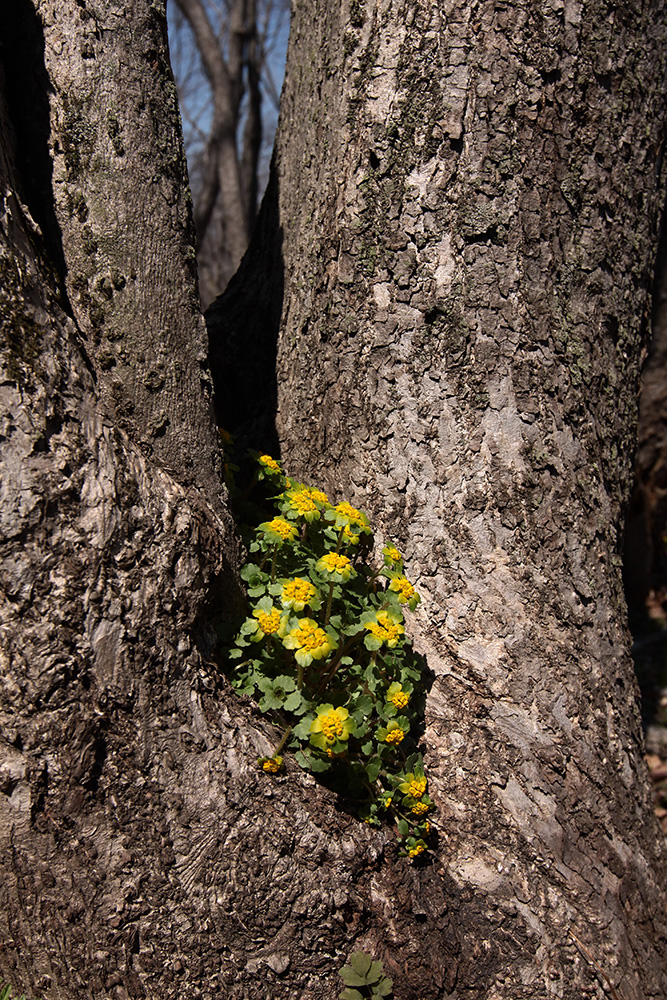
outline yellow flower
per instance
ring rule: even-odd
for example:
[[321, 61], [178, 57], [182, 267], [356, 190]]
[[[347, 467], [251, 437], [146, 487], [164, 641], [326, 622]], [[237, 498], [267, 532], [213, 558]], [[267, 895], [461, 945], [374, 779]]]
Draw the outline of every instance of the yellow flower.
[[391, 581], [388, 589], [398, 593], [398, 599], [399, 603], [404, 604], [410, 602], [419, 602], [419, 597], [413, 585], [403, 576], [396, 576]]
[[286, 648], [295, 650], [295, 657], [300, 666], [309, 666], [314, 659], [321, 659], [329, 654], [338, 644], [335, 635], [320, 628], [316, 622], [309, 618], [299, 619], [298, 625], [292, 629], [282, 641]]
[[283, 759], [280, 755], [276, 755], [269, 758], [260, 758], [259, 764], [266, 773], [276, 773], [282, 769], [283, 765]]
[[284, 607], [292, 608], [295, 612], [302, 611], [317, 595], [317, 590], [311, 582], [302, 578], [298, 577], [284, 583], [281, 593], [281, 602]]
[[303, 491], [292, 495], [288, 499], [290, 504], [298, 513], [303, 514], [311, 512], [315, 509], [315, 504], [311, 497]]
[[417, 842], [408, 852], [409, 856], [413, 858], [417, 857], [423, 853], [427, 846], [421, 842]]
[[395, 647], [405, 630], [396, 616], [387, 611], [379, 610], [373, 618], [363, 623], [365, 628], [370, 632], [373, 637], [381, 643], [386, 643], [390, 647]]
[[250, 634], [251, 641], [260, 641], [265, 636], [270, 636], [276, 634], [281, 638], [285, 635], [288, 625], [288, 613], [282, 613], [279, 609], [274, 607], [269, 597], [263, 597], [252, 611], [252, 615], [256, 622], [249, 618], [241, 631]]
[[282, 471], [278, 462], [269, 455], [265, 454], [259, 456], [258, 460], [265, 468], [271, 472], [281, 474]]
[[279, 631], [281, 623], [281, 617], [278, 609], [274, 609], [268, 613], [261, 611], [254, 611], [253, 614], [258, 620], [259, 626], [265, 635], [270, 635]]
[[344, 501], [335, 506], [335, 511], [355, 523], [359, 523], [365, 515], [346, 501]]
[[429, 834], [431, 830], [431, 826], [430, 822], [426, 821], [424, 825], [424, 830], [426, 835], [428, 835]]
[[407, 795], [419, 800], [425, 793], [427, 785], [427, 781], [425, 777], [423, 778], [413, 777], [413, 779], [407, 782]]
[[394, 563], [402, 563], [402, 556], [398, 549], [391, 545], [388, 545], [382, 549], [385, 557], [385, 563], [389, 564]]
[[403, 741], [405, 735], [403, 731], [399, 726], [397, 728], [389, 730], [385, 738], [385, 742], [388, 744], [396, 745]]
[[329, 505], [330, 501], [326, 493], [318, 489], [310, 487], [306, 487], [305, 490], [312, 499], [316, 502]]
[[430, 807], [427, 803], [417, 802], [411, 807], [411, 811], [414, 815], [419, 816], [423, 816], [428, 812]]
[[344, 540], [350, 545], [355, 546], [359, 544], [360, 536], [358, 533], [353, 532], [350, 525], [345, 524], [342, 529]]
[[327, 515], [328, 519], [334, 521], [336, 528], [343, 529], [346, 525], [355, 527], [358, 531], [362, 531], [366, 534], [371, 534], [371, 528], [367, 516], [346, 501], [344, 501], [335, 506], [333, 510]]
[[316, 564], [316, 569], [321, 573], [325, 573], [331, 576], [339, 582], [347, 582], [351, 577], [356, 575], [349, 558], [341, 554], [333, 552], [324, 555]]
[[401, 684], [397, 682], [393, 682], [388, 689], [386, 697], [388, 702], [392, 703], [398, 710], [405, 708], [409, 701], [410, 697], [410, 693], [403, 690]]
[[294, 541], [298, 535], [298, 529], [283, 517], [277, 516], [270, 521], [260, 524], [259, 527], [270, 540], [282, 544], [286, 541]]
[[420, 799], [425, 794], [427, 786], [427, 780], [423, 772], [420, 770], [416, 772], [410, 772], [405, 775], [405, 780], [399, 784], [398, 789], [405, 797], [409, 797], [415, 800]]
[[317, 707], [317, 716], [310, 726], [310, 740], [312, 744], [320, 749], [327, 751], [327, 756], [333, 756], [332, 745], [339, 741], [347, 741], [356, 728], [356, 723], [354, 719], [350, 718], [348, 710], [343, 707], [335, 708], [330, 704], [326, 704]]

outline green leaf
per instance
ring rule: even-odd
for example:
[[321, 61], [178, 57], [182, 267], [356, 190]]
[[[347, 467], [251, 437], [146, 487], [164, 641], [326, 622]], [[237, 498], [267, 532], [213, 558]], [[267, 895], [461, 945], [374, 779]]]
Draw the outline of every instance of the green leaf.
[[302, 696], [300, 691], [294, 691], [285, 699], [283, 707], [287, 712], [296, 712], [301, 704]]
[[393, 980], [389, 977], [383, 976], [379, 983], [373, 987], [372, 995], [375, 996], [384, 997], [389, 996], [393, 988]]
[[311, 771], [315, 773], [323, 772], [329, 770], [331, 766], [330, 762], [314, 755], [311, 756], [309, 766]]
[[308, 716], [300, 721], [295, 727], [294, 725], [292, 732], [299, 740], [308, 740], [310, 735], [310, 726], [313, 720], [313, 716]]
[[314, 706], [312, 702], [303, 697], [302, 693], [301, 700], [297, 708], [291, 710], [294, 714], [299, 715], [303, 715], [304, 713], [312, 711]]
[[[350, 956], [349, 961], [349, 966], [357, 975], [365, 977], [373, 965], [373, 960], [368, 954], [362, 951], [357, 951]], [[364, 983], [366, 980], [364, 977]], [[356, 983], [351, 985], [357, 985]]]
[[294, 755], [296, 761], [302, 769], [306, 770], [310, 770], [310, 755], [306, 755], [306, 753], [302, 750], [297, 750]]
[[287, 675], [280, 675], [274, 680], [274, 685], [276, 688], [280, 688], [286, 692], [296, 691], [297, 685], [295, 679]]
[[[363, 996], [358, 990], [349, 988], [345, 988], [339, 995], [340, 1000], [363, 1000]], [[1, 996], [0, 1000], [2, 1000]]]
[[365, 716], [372, 712], [374, 705], [374, 700], [368, 695], [361, 695], [356, 702], [356, 711], [361, 711]]
[[303, 769], [311, 771], [315, 773], [329, 770], [331, 766], [329, 762], [317, 757], [306, 750], [300, 750], [295, 753], [295, 758], [297, 762]]
[[366, 976], [367, 984], [372, 984], [377, 982], [382, 978], [383, 970], [382, 962], [378, 961], [373, 961]]
[[258, 702], [259, 707], [262, 712], [268, 712], [280, 708], [283, 703], [281, 699], [275, 696], [274, 692], [267, 692]]
[[361, 975], [357, 973], [351, 968], [347, 965], [339, 972], [344, 982], [348, 986], [366, 986], [366, 980], [365, 975]]
[[262, 574], [259, 566], [253, 563], [248, 563], [241, 569], [240, 574], [241, 578], [247, 582], [254, 580], [261, 579]]
[[357, 739], [362, 739], [368, 732], [370, 728], [368, 722], [361, 722], [360, 724], [357, 718], [357, 714], [355, 713], [354, 717], [358, 724], [354, 734]]
[[404, 820], [399, 820], [398, 824], [397, 824], [399, 832], [403, 837], [407, 837], [409, 833], [410, 829], [409, 824]]
[[366, 772], [371, 783], [376, 780], [382, 767], [382, 760], [377, 756], [376, 756], [371, 758], [371, 759], [366, 766]]

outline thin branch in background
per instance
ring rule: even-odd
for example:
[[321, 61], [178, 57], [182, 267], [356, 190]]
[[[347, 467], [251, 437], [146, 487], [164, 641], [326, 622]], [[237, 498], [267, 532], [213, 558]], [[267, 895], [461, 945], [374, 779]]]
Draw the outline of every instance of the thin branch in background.
[[257, 211], [259, 198], [268, 178], [268, 167], [279, 105], [279, 79], [283, 71], [289, 19], [289, 0], [172, 0], [170, 12], [171, 56], [180, 100], [198, 238], [198, 262], [202, 303], [206, 306], [226, 285], [247, 246]]

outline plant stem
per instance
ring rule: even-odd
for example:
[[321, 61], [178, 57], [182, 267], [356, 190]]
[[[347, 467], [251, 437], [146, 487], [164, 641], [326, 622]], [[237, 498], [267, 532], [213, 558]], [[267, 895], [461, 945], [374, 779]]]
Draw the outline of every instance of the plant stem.
[[325, 616], [324, 628], [326, 629], [329, 623], [330, 614], [331, 610], [333, 593], [334, 586], [334, 582], [332, 580], [329, 585], [329, 591], [327, 604]]
[[285, 731], [280, 741], [274, 750], [272, 756], [274, 757], [280, 753], [284, 746], [292, 730], [292, 726], [288, 726]]
[[345, 653], [351, 649], [359, 638], [361, 638], [362, 633], [360, 632], [352, 636], [339, 650], [329, 666], [328, 672], [317, 689], [312, 700], [316, 700], [333, 678], [338, 668], [340, 661]]

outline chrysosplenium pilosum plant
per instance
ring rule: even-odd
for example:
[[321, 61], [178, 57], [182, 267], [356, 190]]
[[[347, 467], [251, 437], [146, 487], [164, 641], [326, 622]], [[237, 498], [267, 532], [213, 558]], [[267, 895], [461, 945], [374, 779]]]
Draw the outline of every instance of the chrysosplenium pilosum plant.
[[261, 710], [271, 714], [286, 730], [272, 754], [258, 762], [269, 775], [282, 770], [284, 748], [294, 751], [297, 762], [358, 802], [362, 818], [375, 825], [384, 817], [396, 823], [403, 854], [416, 859], [426, 850], [431, 805], [421, 756], [416, 750], [414, 731], [420, 700], [421, 668], [405, 633], [404, 609], [414, 609], [421, 598], [404, 574], [402, 556], [391, 543], [382, 549], [382, 565], [372, 565], [373, 534], [366, 515], [345, 501], [334, 505], [323, 491], [290, 480], [271, 456], [259, 455], [257, 476], [273, 494], [273, 516], [259, 524], [249, 545], [252, 560], [241, 570], [252, 606], [228, 654], [235, 666], [231, 682], [238, 691], [257, 699]]

